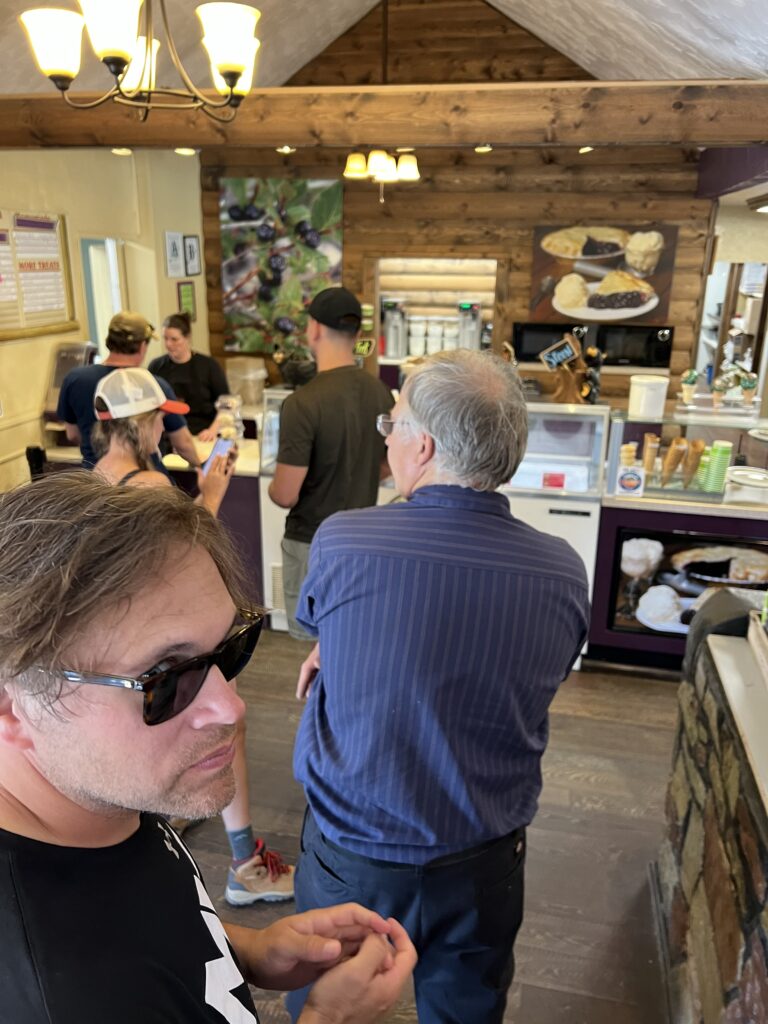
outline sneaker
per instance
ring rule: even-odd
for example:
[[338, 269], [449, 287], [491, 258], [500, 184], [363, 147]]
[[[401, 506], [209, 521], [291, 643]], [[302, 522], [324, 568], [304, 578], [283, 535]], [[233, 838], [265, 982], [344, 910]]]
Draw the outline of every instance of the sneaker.
[[258, 901], [282, 901], [292, 899], [294, 895], [294, 867], [285, 863], [279, 854], [267, 849], [260, 840], [252, 857], [236, 867], [230, 867], [225, 895], [225, 899], [230, 905], [239, 906], [249, 905]]

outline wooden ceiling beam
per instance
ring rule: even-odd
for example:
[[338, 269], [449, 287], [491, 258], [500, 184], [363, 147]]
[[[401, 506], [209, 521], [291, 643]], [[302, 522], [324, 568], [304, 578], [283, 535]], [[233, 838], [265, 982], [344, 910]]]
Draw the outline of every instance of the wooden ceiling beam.
[[155, 110], [143, 124], [132, 110], [111, 102], [91, 111], [72, 110], [57, 95], [0, 98], [0, 146], [8, 148], [72, 146], [260, 146], [343, 147], [379, 145], [461, 146], [484, 142], [510, 146], [745, 145], [765, 143], [768, 136], [768, 81], [720, 81], [641, 83], [637, 82], [496, 83], [456, 86], [287, 87], [261, 90], [248, 97], [232, 124], [220, 125], [199, 112]]

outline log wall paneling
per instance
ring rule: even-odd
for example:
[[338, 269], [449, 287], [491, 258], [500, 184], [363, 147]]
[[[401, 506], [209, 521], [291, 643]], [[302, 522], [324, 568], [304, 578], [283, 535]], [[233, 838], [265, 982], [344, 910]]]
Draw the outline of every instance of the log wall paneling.
[[[419, 149], [417, 158], [432, 183], [386, 187], [384, 204], [379, 204], [377, 188], [366, 183], [345, 183], [343, 282], [365, 301], [376, 303], [375, 270], [378, 258], [453, 257], [497, 260], [494, 312], [494, 347], [511, 338], [513, 321], [529, 319], [533, 228], [538, 225], [574, 222], [621, 223], [641, 230], [657, 220], [679, 227], [669, 321], [676, 329], [672, 356], [670, 396], [679, 388], [679, 375], [689, 366], [698, 333], [712, 202], [695, 198], [697, 171], [695, 153], [678, 147], [624, 148], [579, 156], [570, 149], [510, 149], [482, 156], [465, 149]], [[212, 352], [222, 354], [221, 292], [218, 280], [218, 179], [225, 174], [263, 176], [341, 176], [346, 152], [321, 148], [284, 158], [271, 151], [217, 148], [202, 151], [205, 257], [213, 262], [207, 273]], [[602, 393], [618, 406], [627, 404], [628, 373], [603, 373]], [[554, 380], [544, 369], [523, 372], [540, 380], [545, 393], [553, 391]], [[561, 183], [558, 189], [535, 189], [537, 176]], [[460, 189], [450, 179], [453, 174], [472, 184]], [[499, 187], [500, 168], [506, 177], [505, 189]]]
[[524, 29], [482, 0], [431, 0], [428, 4], [405, 0], [388, 0], [386, 7], [381, 3], [292, 77], [287, 84], [298, 86], [314, 85], [393, 84], [494, 81], [571, 80], [591, 79], [591, 75], [578, 65]]

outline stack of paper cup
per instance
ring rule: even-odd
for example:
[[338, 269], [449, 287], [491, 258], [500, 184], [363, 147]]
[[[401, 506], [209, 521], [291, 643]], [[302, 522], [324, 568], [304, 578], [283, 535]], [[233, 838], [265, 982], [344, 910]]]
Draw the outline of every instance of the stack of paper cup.
[[442, 340], [443, 348], [447, 350], [458, 348], [459, 327], [458, 318], [446, 319], [443, 326], [443, 333]]
[[442, 348], [443, 336], [443, 322], [441, 318], [430, 318], [427, 325], [427, 335], [426, 348], [428, 354], [440, 352]]
[[730, 464], [733, 446], [731, 441], [715, 440], [711, 447], [703, 491], [723, 493], [725, 488], [727, 473]]
[[417, 356], [424, 355], [426, 350], [426, 317], [422, 316], [412, 316], [408, 318], [408, 347], [410, 356]]

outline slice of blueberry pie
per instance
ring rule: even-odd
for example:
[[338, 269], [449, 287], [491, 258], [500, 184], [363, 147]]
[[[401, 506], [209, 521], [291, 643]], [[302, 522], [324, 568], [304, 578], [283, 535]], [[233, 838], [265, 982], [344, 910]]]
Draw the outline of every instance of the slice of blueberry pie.
[[594, 257], [615, 255], [623, 251], [629, 238], [629, 233], [622, 229], [610, 226], [572, 226], [548, 233], [541, 241], [542, 250], [550, 254], [561, 258], [576, 259], [583, 256]]
[[588, 306], [595, 309], [626, 309], [636, 308], [643, 305], [651, 299], [655, 293], [653, 287], [645, 281], [634, 276], [624, 271], [616, 270], [610, 272], [604, 277], [588, 300]]

